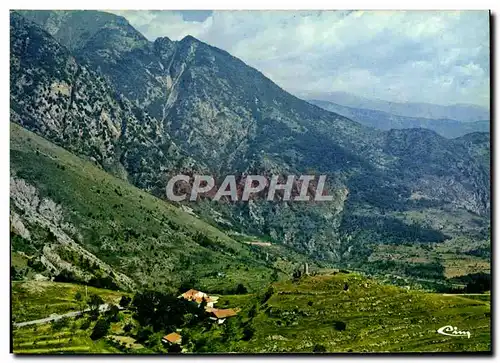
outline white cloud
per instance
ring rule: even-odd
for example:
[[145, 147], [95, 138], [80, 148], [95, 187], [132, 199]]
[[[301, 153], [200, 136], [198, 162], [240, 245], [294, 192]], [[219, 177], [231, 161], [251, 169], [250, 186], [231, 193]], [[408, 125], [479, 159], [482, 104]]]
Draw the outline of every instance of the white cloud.
[[167, 36], [173, 40], [178, 40], [189, 34], [201, 40], [225, 50], [261, 71], [286, 90], [301, 95], [320, 92], [343, 91], [367, 97], [394, 100], [447, 104], [460, 103], [472, 103], [489, 106], [489, 15], [487, 11], [358, 11], [354, 12], [342, 11], [214, 11], [202, 21], [186, 21], [181, 12], [165, 11], [120, 11], [114, 12], [126, 17], [132, 25], [152, 40], [160, 36]]

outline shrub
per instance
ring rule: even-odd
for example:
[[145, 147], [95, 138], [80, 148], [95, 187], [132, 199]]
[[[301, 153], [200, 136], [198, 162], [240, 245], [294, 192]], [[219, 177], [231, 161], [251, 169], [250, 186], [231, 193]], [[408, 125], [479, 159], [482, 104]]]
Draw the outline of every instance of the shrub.
[[94, 327], [92, 333], [90, 337], [92, 340], [96, 340], [101, 338], [105, 336], [107, 334], [110, 327], [110, 322], [106, 319], [100, 318], [97, 322]]
[[125, 325], [123, 329], [124, 331], [124, 332], [128, 333], [133, 329], [133, 325], [130, 323], [129, 323]]
[[71, 320], [67, 317], [63, 317], [63, 318], [52, 321], [51, 325], [52, 329], [56, 331], [60, 330], [65, 327], [69, 326], [69, 321]]
[[334, 324], [335, 329], [339, 331], [344, 331], [346, 328], [346, 323], [345, 323], [341, 321], [335, 321]]
[[115, 305], [111, 305], [109, 309], [106, 313], [107, 319], [111, 322], [118, 322], [119, 320], [119, 308]]
[[119, 305], [124, 308], [126, 308], [130, 305], [131, 299], [130, 297], [124, 295], [120, 300]]
[[80, 329], [85, 330], [89, 328], [91, 323], [91, 320], [89, 319], [87, 319], [81, 324]]
[[327, 351], [325, 346], [320, 344], [315, 344], [313, 348], [313, 352], [318, 353], [325, 353]]
[[236, 288], [235, 291], [236, 294], [245, 294], [249, 291], [247, 289], [243, 284], [239, 283]]

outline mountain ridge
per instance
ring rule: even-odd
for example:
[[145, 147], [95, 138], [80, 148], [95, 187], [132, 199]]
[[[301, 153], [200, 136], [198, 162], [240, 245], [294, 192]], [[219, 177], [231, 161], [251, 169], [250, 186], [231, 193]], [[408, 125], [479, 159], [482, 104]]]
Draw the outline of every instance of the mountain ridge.
[[451, 119], [466, 122], [490, 119], [490, 112], [489, 108], [471, 104], [463, 104], [443, 105], [419, 102], [411, 102], [403, 103], [363, 97], [345, 92], [332, 92], [326, 93], [310, 92], [308, 93], [302, 93], [303, 98], [310, 99], [314, 99], [339, 104], [346, 107], [369, 109], [386, 112], [397, 116], [414, 117], [436, 119]]
[[[13, 47], [11, 72], [12, 104], [22, 124], [25, 117], [32, 120], [28, 127], [74, 152], [93, 158], [107, 171], [113, 165], [122, 170], [123, 177], [155, 195], [162, 196], [168, 175], [187, 169], [221, 175], [228, 173], [301, 173], [307, 170], [328, 174], [332, 182], [326, 187], [336, 196], [333, 202], [308, 207], [289, 204], [273, 206], [262, 203], [254, 205], [219, 205], [200, 203], [191, 206], [204, 218], [212, 218], [219, 212], [230, 222], [246, 230], [256, 230], [279, 241], [319, 257], [339, 261], [346, 259], [362, 260], [366, 256], [355, 248], [379, 242], [378, 227], [372, 224], [363, 227], [376, 233], [363, 240], [344, 235], [341, 226], [358, 225], [360, 213], [370, 206], [381, 224], [394, 225], [395, 211], [426, 210], [428, 204], [464, 209], [486, 217], [489, 210], [489, 176], [484, 164], [477, 163], [475, 158], [484, 154], [485, 143], [471, 144], [463, 140], [448, 140], [427, 130], [379, 131], [318, 107], [287, 93], [262, 74], [226, 52], [189, 37], [176, 43], [165, 37], [146, 42], [127, 26], [99, 28], [88, 42], [73, 51], [75, 67], [82, 70], [84, 84], [97, 86], [72, 87], [85, 104], [75, 103], [69, 116], [58, 123], [82, 126], [92, 136], [90, 144], [79, 145], [77, 138], [58, 139], [57, 135], [47, 131], [47, 120], [42, 117], [50, 103], [48, 94], [19, 85], [19, 80], [31, 77], [29, 69], [16, 68], [16, 64], [27, 61], [35, 72], [40, 68], [37, 59], [28, 57], [34, 49], [24, 46], [25, 32], [39, 32], [37, 25], [29, 25], [15, 17], [11, 30]], [[103, 139], [96, 130], [104, 125], [105, 134], [113, 134], [102, 109], [121, 121], [114, 127], [124, 132]], [[403, 238], [412, 239], [412, 230], [427, 227], [399, 221]], [[22, 106], [30, 99], [39, 105], [40, 115], [28, 115]], [[53, 81], [42, 73], [38, 80], [42, 89], [52, 88]], [[42, 54], [50, 60], [53, 53], [42, 49]], [[86, 113], [101, 115], [98, 122]], [[54, 39], [47, 33], [47, 45]], [[80, 28], [74, 22], [66, 26]], [[349, 190], [348, 197], [339, 192]], [[90, 102], [95, 98], [108, 101]], [[419, 200], [412, 199], [412, 195], [419, 195]], [[102, 143], [110, 146], [102, 150]]]
[[332, 102], [316, 100], [309, 100], [307, 101], [325, 109], [345, 116], [361, 123], [366, 126], [373, 127], [386, 131], [391, 129], [418, 128], [426, 128], [434, 131], [447, 138], [456, 138], [472, 132], [489, 132], [490, 128], [490, 124], [489, 120], [484, 120], [465, 122], [449, 119], [436, 119], [417, 117], [410, 117], [394, 115], [387, 112], [363, 108], [356, 108], [343, 106]]

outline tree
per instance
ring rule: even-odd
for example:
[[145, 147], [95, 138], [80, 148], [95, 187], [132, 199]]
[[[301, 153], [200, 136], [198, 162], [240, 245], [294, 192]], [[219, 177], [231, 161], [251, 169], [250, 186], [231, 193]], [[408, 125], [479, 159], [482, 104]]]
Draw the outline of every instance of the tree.
[[327, 351], [325, 346], [324, 346], [320, 344], [315, 344], [313, 348], [313, 352], [318, 353], [323, 353]]
[[147, 341], [149, 338], [153, 333], [153, 328], [150, 326], [141, 326], [138, 331], [137, 334], [137, 341], [142, 343]]
[[104, 304], [104, 303], [103, 299], [99, 296], [95, 294], [91, 294], [90, 297], [88, 304], [92, 315], [98, 315], [99, 313], [99, 309], [100, 305]]
[[275, 293], [274, 287], [271, 285], [266, 291], [264, 295], [262, 296], [261, 300], [261, 304], [262, 304], [266, 303], [271, 296]]
[[257, 314], [258, 310], [258, 306], [255, 302], [250, 308], [248, 312], [248, 317], [251, 318], [255, 317]]
[[250, 322], [248, 322], [244, 325], [243, 330], [243, 335], [242, 340], [247, 341], [249, 341], [253, 336], [255, 332], [255, 329]]
[[121, 299], [120, 300], [119, 305], [124, 308], [127, 308], [129, 306], [132, 299], [130, 297], [123, 295]]
[[81, 331], [82, 330], [85, 330], [89, 328], [91, 324], [91, 320], [90, 319], [86, 319], [80, 326]]
[[107, 317], [110, 322], [118, 322], [119, 320], [119, 310], [118, 306], [114, 305], [110, 305], [110, 306], [107, 312], [106, 313]]
[[75, 275], [72, 271], [65, 269], [64, 269], [60, 271], [59, 274], [54, 277], [54, 281], [59, 282], [73, 282], [78, 281], [77, 277]]
[[181, 353], [182, 349], [182, 347], [178, 344], [171, 344], [167, 349], [169, 353]]
[[162, 293], [161, 292], [148, 290], [149, 291], [140, 292], [135, 295], [131, 304], [135, 312], [135, 317], [142, 326], [151, 325], [155, 331], [164, 330], [174, 330], [183, 325], [186, 321], [186, 317], [188, 313], [195, 314], [201, 313], [197, 305], [184, 299], [178, 299], [176, 296]]
[[67, 327], [69, 324], [70, 319], [67, 317], [65, 317], [51, 321], [51, 327], [53, 331], [58, 331], [65, 327]]
[[83, 297], [80, 291], [77, 291], [74, 297], [77, 302], [80, 309], [80, 310], [84, 310], [84, 306], [85, 304], [83, 298]]
[[344, 331], [346, 328], [346, 323], [345, 323], [341, 321], [335, 321], [334, 324], [335, 329], [339, 331]]
[[205, 297], [204, 297], [201, 302], [199, 306], [200, 314], [203, 315], [205, 314], [205, 312], [207, 305], [207, 301]]
[[124, 331], [124, 332], [128, 333], [133, 329], [133, 325], [130, 323], [129, 323], [125, 325], [123, 329]]
[[235, 293], [238, 294], [245, 294], [249, 291], [247, 289], [243, 284], [239, 283], [236, 288]]
[[92, 333], [90, 337], [92, 340], [96, 340], [101, 338], [105, 336], [107, 334], [110, 327], [110, 323], [107, 319], [101, 318], [96, 322], [96, 323], [93, 329]]
[[223, 342], [228, 343], [231, 345], [232, 342], [236, 342], [240, 340], [242, 334], [239, 319], [237, 318], [229, 318], [225, 323], [223, 326], [223, 329], [221, 337]]

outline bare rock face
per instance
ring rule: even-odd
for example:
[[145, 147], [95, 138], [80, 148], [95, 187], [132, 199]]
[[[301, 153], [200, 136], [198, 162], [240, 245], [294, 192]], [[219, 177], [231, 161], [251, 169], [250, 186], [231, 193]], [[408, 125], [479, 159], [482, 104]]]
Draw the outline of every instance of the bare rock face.
[[10, 227], [13, 232], [19, 235], [23, 238], [29, 241], [31, 239], [31, 235], [29, 231], [24, 225], [21, 218], [19, 216], [16, 212], [12, 211], [11, 213], [10, 220]]
[[103, 274], [111, 277], [117, 285], [125, 289], [129, 289], [136, 284], [125, 275], [115, 271], [108, 265], [82, 247], [75, 241], [73, 236], [78, 235], [76, 228], [69, 223], [64, 221], [64, 215], [62, 207], [49, 198], [41, 198], [36, 188], [25, 181], [12, 176], [10, 182], [11, 192], [11, 202], [13, 207], [22, 213], [22, 217], [11, 208], [11, 230], [15, 233], [28, 240], [34, 239], [26, 226], [35, 226], [49, 231], [52, 237], [49, 242], [43, 241], [40, 260], [50, 274], [57, 275], [63, 271], [70, 272], [76, 280], [85, 282], [95, 277], [94, 273], [83, 269], [72, 261], [66, 261], [60, 253], [70, 253], [88, 261], [87, 263], [95, 266], [94, 270], [98, 270]]

